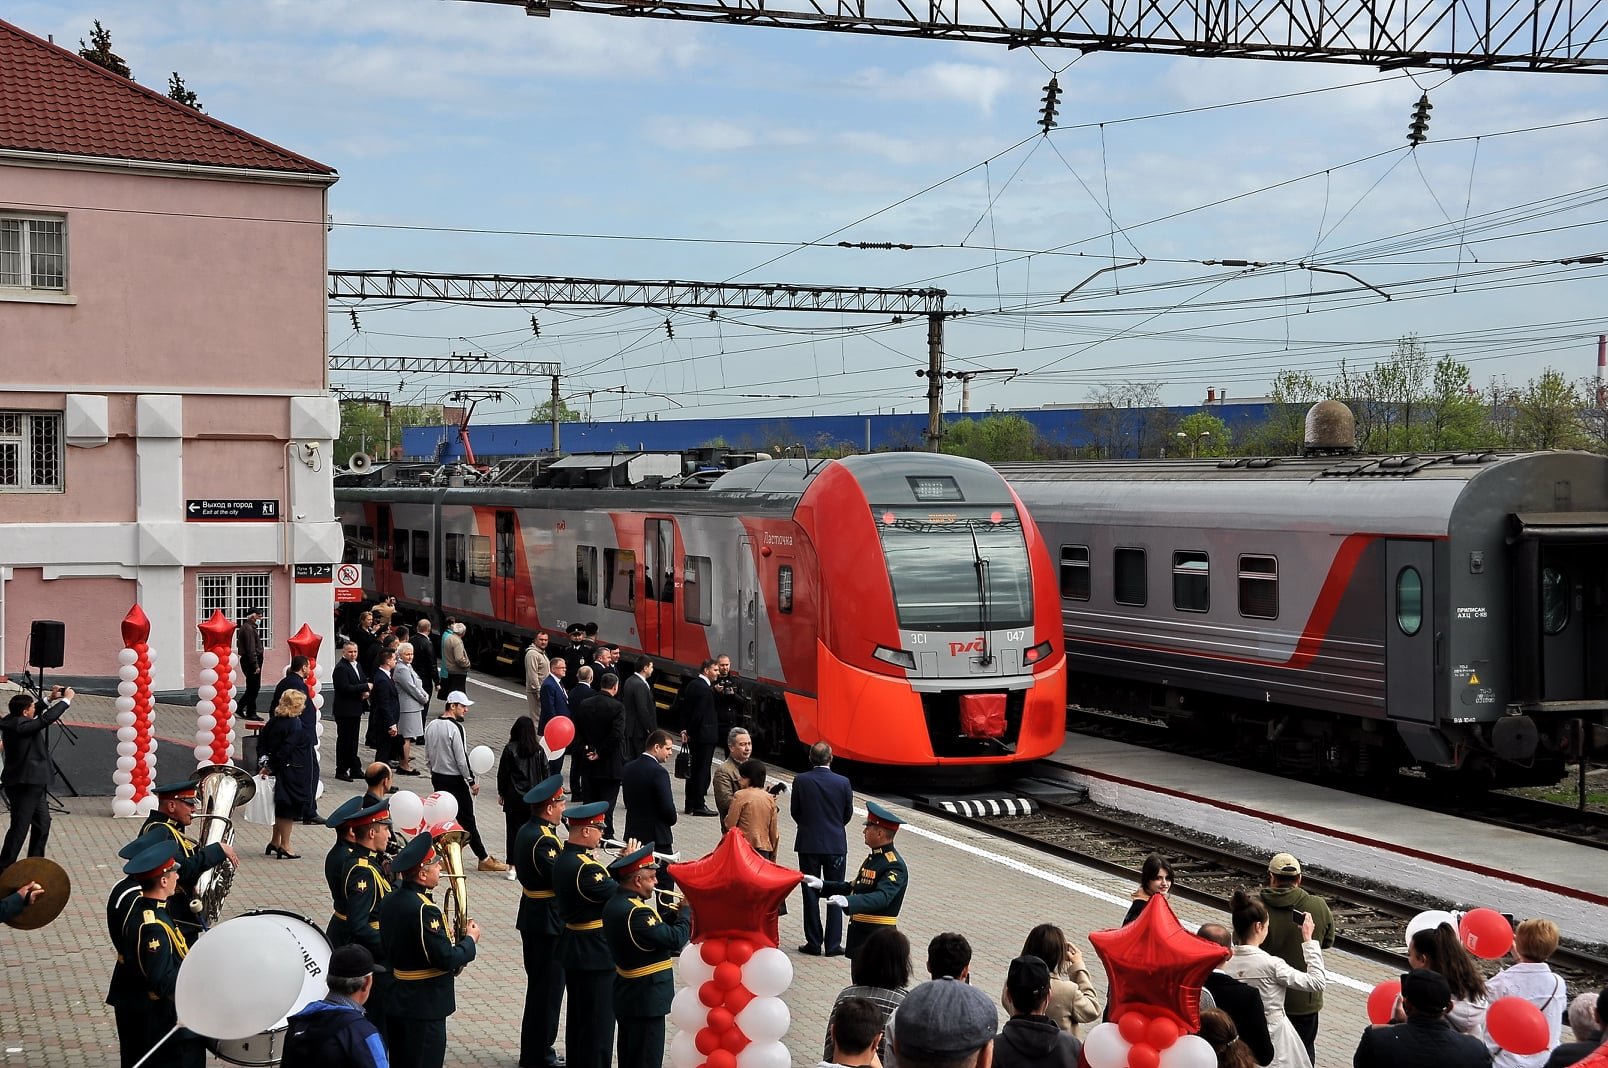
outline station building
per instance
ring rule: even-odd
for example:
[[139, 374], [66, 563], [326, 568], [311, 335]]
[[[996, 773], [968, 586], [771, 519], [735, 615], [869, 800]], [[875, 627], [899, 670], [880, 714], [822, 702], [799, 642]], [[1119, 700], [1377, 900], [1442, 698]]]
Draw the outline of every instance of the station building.
[[116, 673], [120, 621], [136, 601], [150, 618], [154, 682], [161, 691], [194, 686], [199, 649], [198, 623], [218, 608], [237, 620], [253, 607], [264, 611], [265, 681], [280, 675], [289, 655], [283, 639], [304, 621], [327, 635], [334, 595], [327, 575], [343, 549], [330, 489], [339, 408], [326, 387], [326, 197], [337, 176], [331, 168], [172, 101], [5, 22], [0, 22], [0, 672], [23, 672], [34, 620], [65, 622], [65, 661], [53, 678], [103, 678]]

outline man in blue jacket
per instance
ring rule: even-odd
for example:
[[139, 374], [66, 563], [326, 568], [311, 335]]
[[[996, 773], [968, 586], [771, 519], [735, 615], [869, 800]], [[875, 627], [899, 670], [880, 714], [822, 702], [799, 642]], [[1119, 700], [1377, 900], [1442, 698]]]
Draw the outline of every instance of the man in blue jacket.
[[[848, 779], [831, 770], [832, 750], [826, 742], [817, 742], [809, 752], [810, 768], [796, 777], [793, 785], [790, 810], [797, 827], [795, 849], [798, 854], [800, 871], [806, 875], [833, 882], [843, 880], [845, 871], [847, 848], [845, 828], [853, 817], [853, 791]], [[843, 912], [833, 906], [828, 906], [824, 934], [820, 912], [820, 891], [806, 884], [803, 890], [805, 945], [798, 948], [804, 954], [836, 956], [843, 954]]]
[[364, 1007], [372, 993], [375, 973], [387, 971], [384, 966], [375, 963], [368, 949], [358, 943], [339, 946], [331, 953], [326, 979], [328, 995], [323, 999], [309, 1004], [289, 1019], [282, 1063], [324, 1066], [328, 1068], [390, 1068], [385, 1045], [373, 1023], [366, 1016]]

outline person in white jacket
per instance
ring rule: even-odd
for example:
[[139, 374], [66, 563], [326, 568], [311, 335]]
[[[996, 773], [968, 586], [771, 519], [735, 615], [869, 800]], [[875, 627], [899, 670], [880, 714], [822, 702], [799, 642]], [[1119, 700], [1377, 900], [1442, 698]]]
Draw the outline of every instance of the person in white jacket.
[[1492, 1004], [1506, 996], [1521, 996], [1541, 1010], [1549, 1029], [1548, 1049], [1535, 1054], [1521, 1055], [1501, 1049], [1485, 1034], [1485, 1042], [1493, 1057], [1494, 1068], [1541, 1068], [1548, 1060], [1551, 1050], [1561, 1043], [1563, 1022], [1569, 998], [1565, 982], [1550, 969], [1546, 962], [1558, 948], [1561, 935], [1555, 922], [1543, 919], [1527, 919], [1515, 928], [1514, 952], [1520, 961], [1493, 976], [1486, 984], [1488, 999]]
[[1233, 954], [1220, 970], [1257, 989], [1261, 997], [1275, 1054], [1270, 1068], [1313, 1068], [1299, 1035], [1284, 1012], [1285, 991], [1292, 989], [1313, 992], [1323, 991], [1327, 980], [1319, 944], [1313, 939], [1314, 925], [1312, 917], [1304, 912], [1300, 930], [1305, 971], [1298, 971], [1282, 959], [1271, 955], [1259, 947], [1267, 936], [1269, 915], [1266, 907], [1258, 897], [1242, 890], [1236, 891], [1232, 902]]

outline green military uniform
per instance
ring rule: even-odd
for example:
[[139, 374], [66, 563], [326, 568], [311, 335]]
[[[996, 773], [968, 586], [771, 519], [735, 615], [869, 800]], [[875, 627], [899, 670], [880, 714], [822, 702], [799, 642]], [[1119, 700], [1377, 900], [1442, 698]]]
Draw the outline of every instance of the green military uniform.
[[[168, 1038], [169, 1031], [178, 1023], [174, 993], [180, 965], [188, 951], [188, 941], [171, 919], [163, 901], [141, 895], [135, 899], [115, 942], [118, 953], [105, 1003], [114, 1008], [122, 1068], [131, 1068], [160, 1042], [163, 1050], [146, 1064], [184, 1068], [203, 1068], [206, 1049], [200, 1036], [182, 1028]], [[124, 871], [137, 878], [168, 865], [178, 858], [179, 848], [171, 842], [160, 841], [133, 855]]]
[[[325, 855], [324, 874], [332, 902], [332, 912], [341, 913], [344, 896], [341, 886], [341, 880], [356, 851], [355, 843], [341, 835], [343, 826], [356, 812], [368, 807], [364, 797], [353, 797], [342, 803], [325, 820], [325, 825], [337, 832], [336, 841]], [[332, 918], [328, 930], [334, 929], [336, 921]]]
[[[516, 926], [521, 935], [524, 967], [528, 979], [521, 1027], [519, 1064], [524, 1066], [553, 1065], [556, 1060], [555, 1050], [565, 979], [558, 955], [558, 941], [562, 926], [553, 885], [554, 866], [564, 846], [556, 827], [534, 816], [518, 829], [510, 854], [522, 891]], [[562, 775], [557, 775], [532, 788], [525, 797], [531, 805], [545, 804], [562, 790]]]
[[[455, 1010], [455, 973], [476, 958], [476, 947], [472, 938], [453, 943], [442, 914], [423, 885], [405, 880], [380, 902], [380, 940], [394, 980], [385, 1007], [387, 1018], [386, 1032], [393, 1068], [443, 1068], [446, 1046], [446, 1020]], [[429, 841], [429, 834], [420, 834], [413, 842]]]
[[[393, 888], [383, 873], [384, 854], [354, 845], [351, 859], [341, 877], [342, 908], [333, 914], [329, 930], [329, 940], [332, 948], [354, 943], [364, 945], [376, 962], [384, 964], [388, 962], [380, 933], [380, 918], [384, 900]], [[377, 972], [373, 973], [373, 987], [364, 1011], [382, 1034], [386, 1034], [386, 1007], [389, 1002], [393, 979], [390, 972]]]
[[204, 930], [203, 917], [191, 909], [190, 902], [194, 899], [196, 883], [202, 873], [224, 862], [226, 857], [220, 844], [214, 843], [201, 848], [188, 836], [184, 827], [160, 812], [151, 811], [141, 829], [140, 838], [153, 830], [166, 830], [183, 852], [178, 862], [179, 886], [173, 897], [169, 915], [172, 922], [188, 942], [193, 942]]
[[[617, 1068], [661, 1068], [665, 1039], [665, 1021], [674, 995], [676, 957], [690, 939], [690, 923], [678, 909], [662, 919], [653, 904], [621, 885], [603, 910], [604, 931], [615, 963], [612, 996], [613, 1013], [620, 1023]], [[630, 867], [633, 858], [645, 853], [646, 867], [653, 863], [651, 844], [610, 866], [610, 871], [619, 874]]]
[[[602, 911], [618, 886], [605, 869], [583, 846], [567, 842], [554, 863], [553, 880], [558, 908], [565, 925], [558, 939], [558, 956], [565, 973], [565, 986], [568, 1004], [565, 1031], [567, 1068], [609, 1068], [613, 1051], [612, 980], [615, 966], [603, 928]], [[608, 803], [596, 802], [566, 810], [565, 819], [603, 819]], [[597, 813], [574, 817], [570, 813], [595, 809]]]
[[[821, 892], [828, 895], [846, 895], [849, 924], [845, 940], [845, 952], [850, 959], [874, 930], [881, 926], [896, 926], [908, 882], [908, 867], [891, 841], [870, 851], [853, 881], [826, 881]], [[873, 801], [868, 803], [867, 824], [895, 830], [904, 822], [895, 814]]]

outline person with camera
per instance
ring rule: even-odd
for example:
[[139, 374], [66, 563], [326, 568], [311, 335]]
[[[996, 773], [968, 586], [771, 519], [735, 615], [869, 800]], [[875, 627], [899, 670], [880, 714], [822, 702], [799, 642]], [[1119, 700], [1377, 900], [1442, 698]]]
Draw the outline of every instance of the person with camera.
[[41, 711], [39, 704], [31, 694], [19, 693], [10, 698], [7, 715], [0, 719], [0, 744], [5, 754], [4, 774], [0, 779], [11, 811], [11, 823], [0, 852], [0, 871], [17, 861], [26, 837], [29, 857], [44, 857], [51, 825], [47, 791], [52, 772], [47, 728], [65, 713], [75, 696], [71, 688], [56, 686], [49, 691], [49, 705]]
[[[1321, 949], [1333, 948], [1336, 932], [1331, 910], [1325, 900], [1308, 892], [1301, 886], [1302, 870], [1299, 860], [1290, 853], [1279, 853], [1270, 859], [1267, 885], [1260, 889], [1259, 895], [1269, 914], [1268, 934], [1261, 948], [1298, 970], [1305, 967], [1304, 942], [1307, 937], [1303, 931], [1305, 917], [1311, 916], [1312, 937]], [[1285, 1014], [1301, 1039], [1309, 1060], [1315, 1061], [1315, 1043], [1324, 996], [1321, 988], [1317, 990], [1290, 989], [1285, 996]]]

